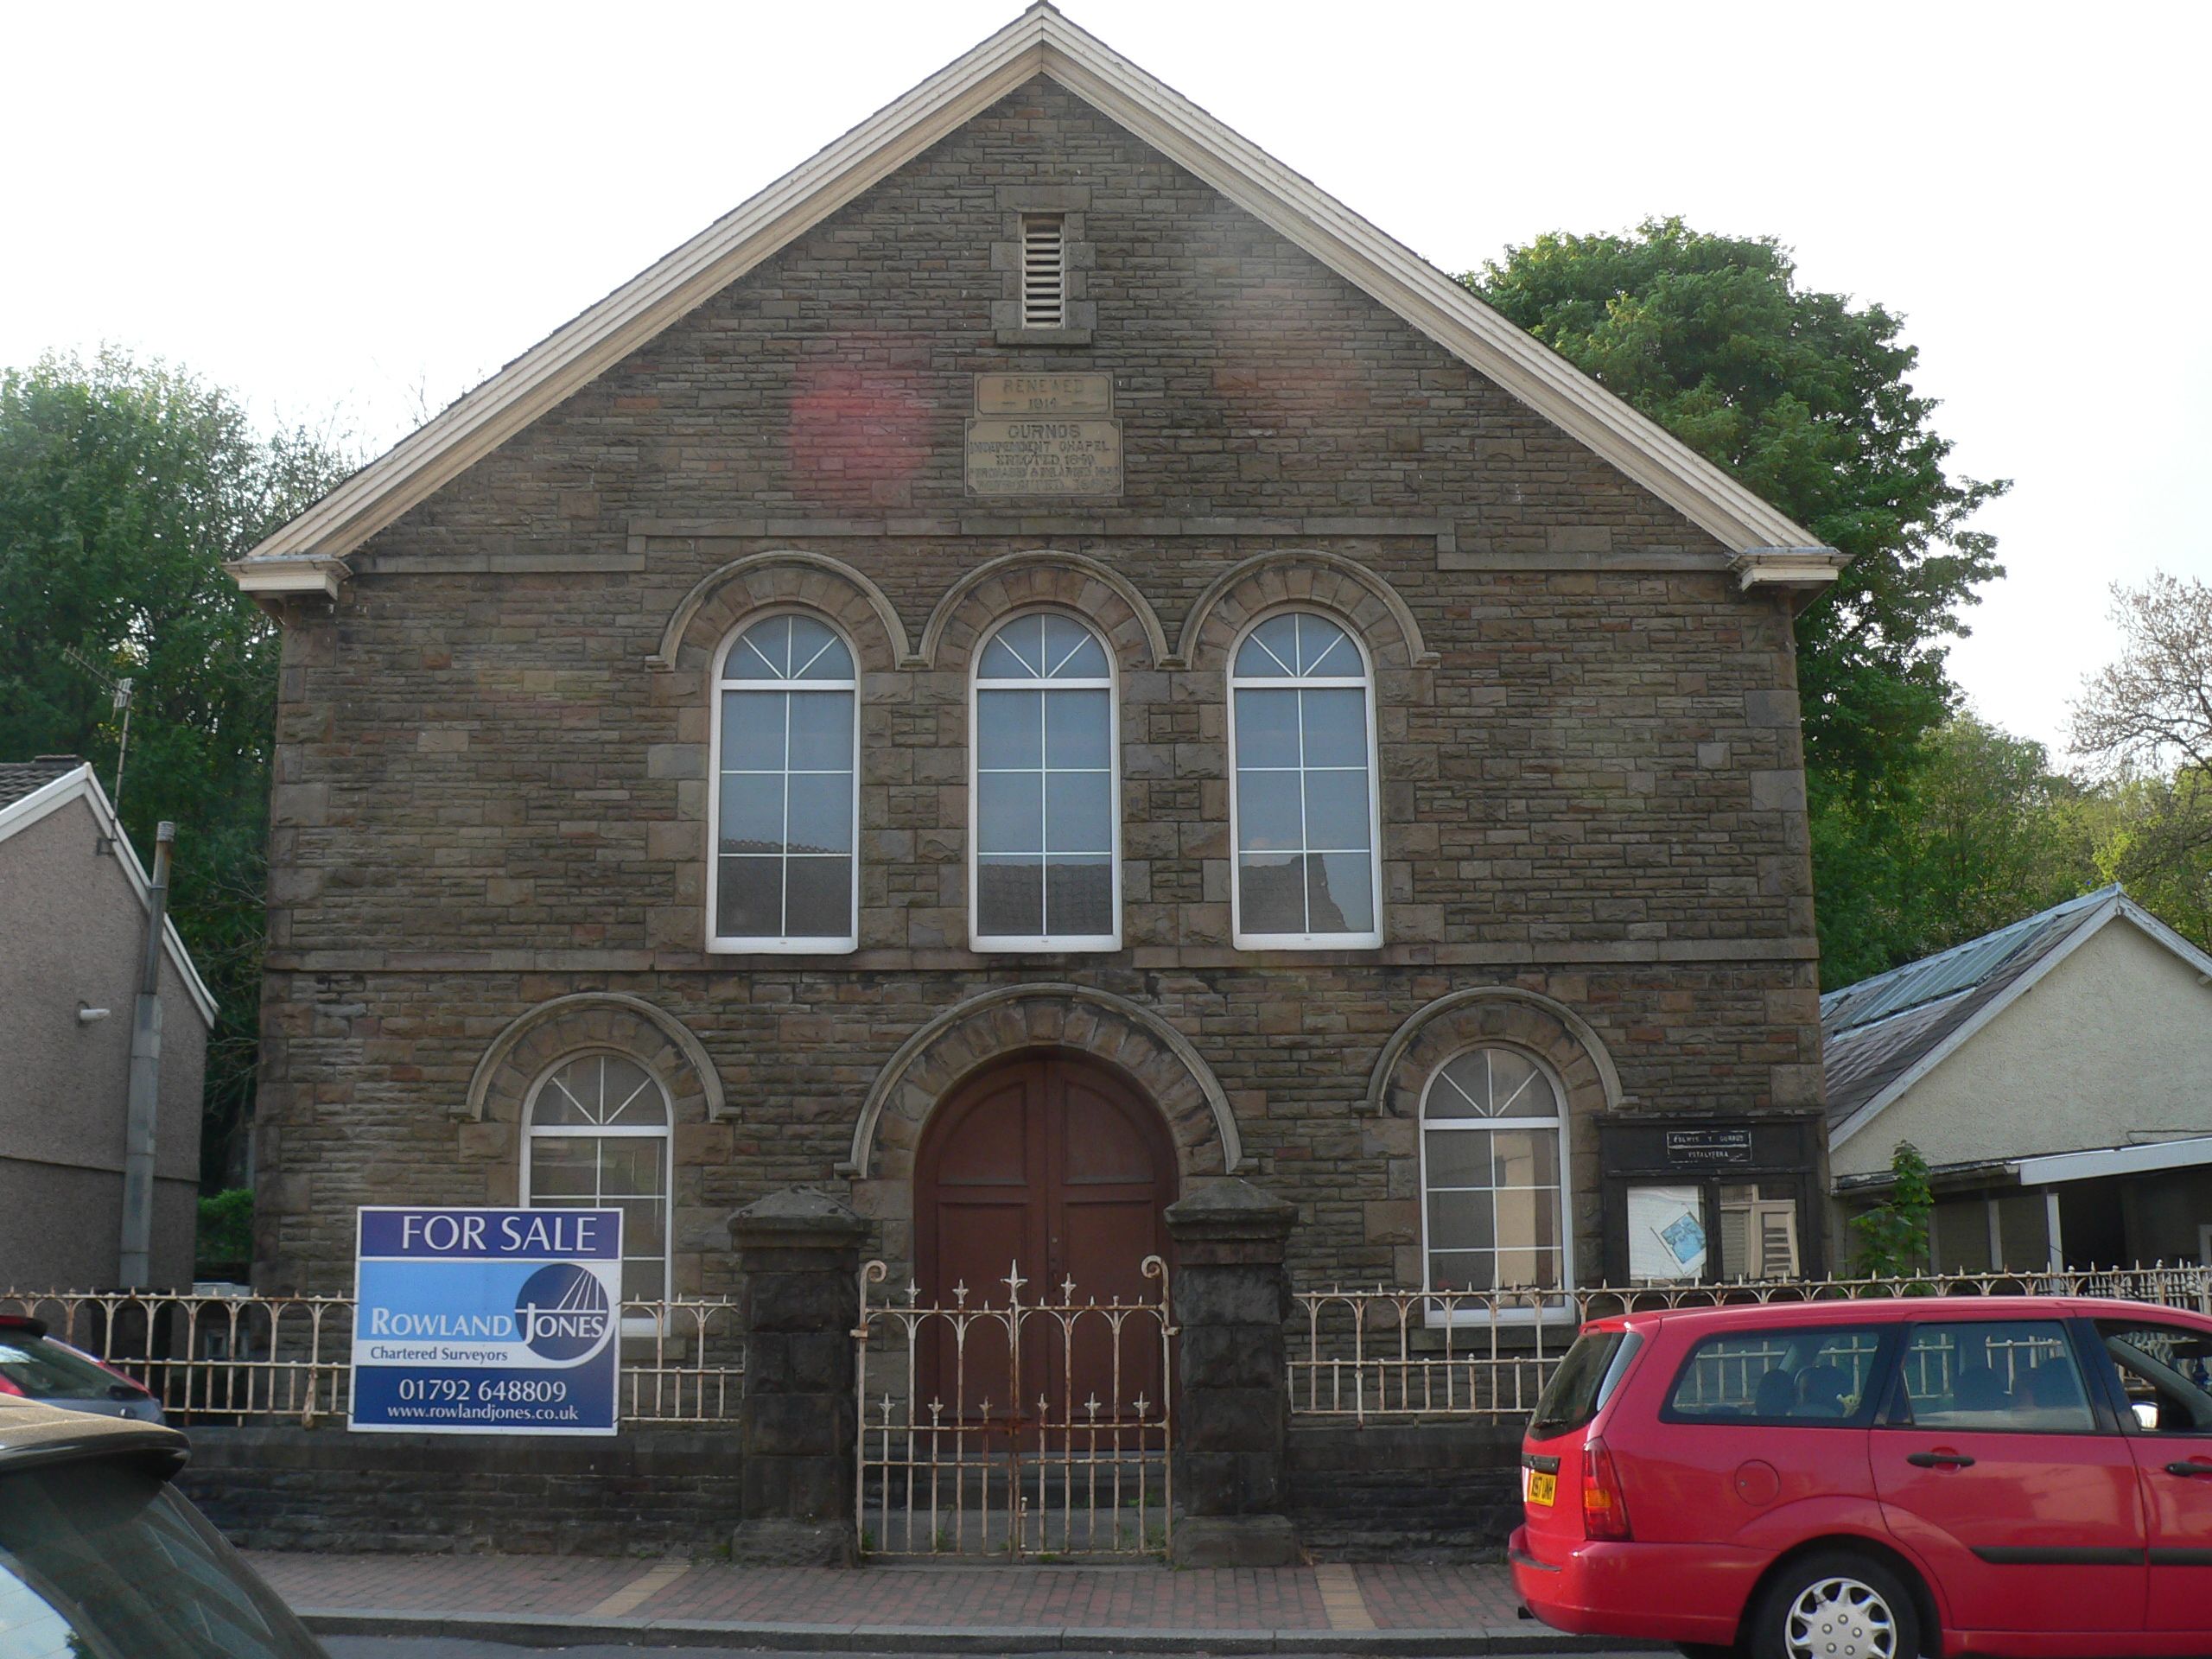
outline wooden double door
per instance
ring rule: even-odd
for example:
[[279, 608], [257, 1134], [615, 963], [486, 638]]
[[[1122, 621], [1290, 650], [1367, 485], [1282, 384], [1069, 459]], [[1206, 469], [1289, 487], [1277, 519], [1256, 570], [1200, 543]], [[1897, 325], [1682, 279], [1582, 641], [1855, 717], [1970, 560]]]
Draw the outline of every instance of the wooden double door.
[[[932, 1115], [917, 1161], [915, 1212], [918, 1282], [925, 1305], [951, 1308], [964, 1285], [966, 1308], [1008, 1306], [1007, 1275], [1019, 1263], [1021, 1304], [1034, 1306], [1073, 1303], [1156, 1302], [1161, 1284], [1141, 1273], [1147, 1256], [1168, 1256], [1163, 1211], [1177, 1195], [1174, 1150], [1160, 1113], [1116, 1073], [1077, 1057], [1044, 1052], [995, 1065], [969, 1079]], [[1127, 1421], [1141, 1393], [1159, 1410], [1162, 1376], [1156, 1321], [1130, 1320], [1117, 1343], [1104, 1318], [1079, 1319], [1066, 1326], [1047, 1315], [1023, 1321], [1020, 1414], [1027, 1421], [1045, 1397], [1051, 1420], [1095, 1396], [1103, 1414]], [[1015, 1386], [1002, 1322], [972, 1322], [963, 1354], [948, 1326], [938, 1325], [920, 1356], [923, 1385], [971, 1419], [987, 1396], [997, 1419]]]

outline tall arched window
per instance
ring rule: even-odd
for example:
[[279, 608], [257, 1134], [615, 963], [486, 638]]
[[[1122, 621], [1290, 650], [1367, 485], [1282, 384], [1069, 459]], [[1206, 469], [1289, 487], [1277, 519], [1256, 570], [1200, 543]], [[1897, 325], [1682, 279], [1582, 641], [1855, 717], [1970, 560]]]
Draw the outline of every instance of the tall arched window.
[[1017, 616], [991, 635], [978, 655], [975, 683], [970, 938], [978, 950], [1087, 950], [1119, 947], [1119, 830], [1116, 719], [1111, 665], [1103, 644], [1087, 626], [1059, 613]]
[[1464, 1290], [1560, 1289], [1573, 1282], [1566, 1209], [1567, 1130], [1561, 1090], [1548, 1071], [1517, 1049], [1492, 1046], [1472, 1048], [1452, 1058], [1433, 1075], [1424, 1096], [1421, 1135], [1427, 1288]]
[[669, 1294], [670, 1106], [661, 1084], [637, 1062], [618, 1053], [596, 1052], [571, 1056], [546, 1074], [534, 1089], [527, 1109], [520, 1198], [524, 1206], [618, 1209], [624, 1212], [622, 1279], [625, 1300], [665, 1301]]
[[825, 623], [805, 614], [779, 614], [755, 622], [728, 643], [719, 664], [715, 716], [716, 772], [709, 891], [710, 948], [726, 951], [849, 950], [857, 944], [856, 798], [857, 683], [851, 649]]
[[1233, 654], [1230, 680], [1231, 817], [1236, 858], [1233, 896], [1235, 943], [1239, 948], [1354, 947], [1380, 944], [1379, 833], [1370, 678], [1364, 652], [1342, 626], [1312, 613], [1287, 613], [1264, 620], [1244, 635]]

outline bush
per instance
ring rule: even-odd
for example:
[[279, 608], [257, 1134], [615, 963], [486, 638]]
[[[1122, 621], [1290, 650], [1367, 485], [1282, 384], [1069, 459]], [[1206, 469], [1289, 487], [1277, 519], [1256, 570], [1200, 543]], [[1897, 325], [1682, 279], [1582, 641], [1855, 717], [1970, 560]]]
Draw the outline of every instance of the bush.
[[252, 1255], [253, 1194], [250, 1188], [236, 1188], [200, 1198], [196, 1253], [196, 1273], [202, 1278], [244, 1278]]

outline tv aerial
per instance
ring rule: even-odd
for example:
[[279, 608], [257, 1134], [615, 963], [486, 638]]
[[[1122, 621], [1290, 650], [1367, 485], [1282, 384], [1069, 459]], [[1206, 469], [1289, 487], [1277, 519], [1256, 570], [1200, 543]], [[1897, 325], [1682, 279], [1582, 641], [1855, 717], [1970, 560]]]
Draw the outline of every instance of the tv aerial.
[[132, 707], [134, 678], [116, 677], [75, 646], [63, 645], [61, 654], [73, 664], [109, 689], [112, 697], [111, 709], [123, 716], [111, 805], [119, 812]]

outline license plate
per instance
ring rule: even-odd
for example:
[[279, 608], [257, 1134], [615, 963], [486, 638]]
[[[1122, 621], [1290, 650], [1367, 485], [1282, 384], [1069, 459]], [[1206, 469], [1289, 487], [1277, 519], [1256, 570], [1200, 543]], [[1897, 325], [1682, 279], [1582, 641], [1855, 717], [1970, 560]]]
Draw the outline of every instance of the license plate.
[[1526, 1502], [1532, 1506], [1552, 1506], [1555, 1500], [1557, 1476], [1554, 1474], [1530, 1471], [1526, 1472]]

